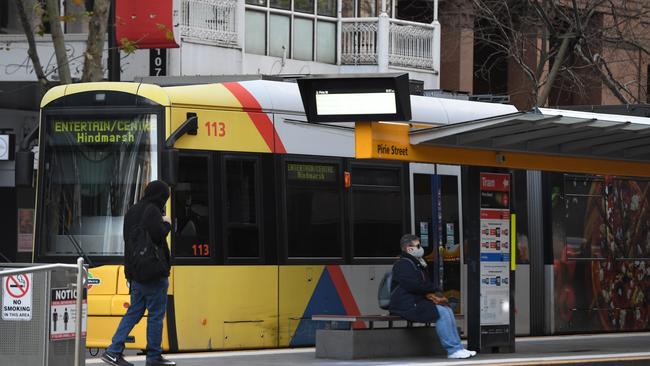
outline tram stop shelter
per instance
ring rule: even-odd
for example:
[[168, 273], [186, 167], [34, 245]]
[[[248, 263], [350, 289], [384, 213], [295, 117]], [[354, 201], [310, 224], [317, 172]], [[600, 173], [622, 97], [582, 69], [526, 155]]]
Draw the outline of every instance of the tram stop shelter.
[[[464, 239], [468, 246], [464, 264], [468, 264], [467, 331], [469, 348], [483, 353], [515, 351], [514, 309], [516, 226], [516, 214], [511, 212], [511, 169], [525, 170], [538, 176], [532, 180], [533, 189], [541, 187], [541, 171], [636, 177], [650, 177], [650, 118], [539, 108], [524, 112], [506, 108], [502, 113], [495, 113], [497, 106], [480, 103], [455, 106], [453, 101], [440, 100], [441, 110], [428, 110], [410, 106], [417, 105], [419, 98], [408, 95], [408, 75], [384, 75], [375, 75], [311, 77], [298, 81], [309, 122], [355, 122], [355, 158], [360, 159], [378, 159], [420, 163], [459, 165], [469, 167], [463, 192], [463, 229], [467, 234]], [[533, 266], [544, 269], [542, 246], [538, 246], [539, 252], [531, 252], [531, 272], [543, 275], [543, 271], [533, 271]], [[535, 212], [538, 222], [532, 222], [531, 239], [541, 243], [541, 212]], [[543, 206], [541, 191], [527, 197], [539, 211]], [[490, 113], [481, 114], [482, 109], [492, 109]]]
[[[513, 312], [515, 271], [514, 251], [516, 238], [515, 218], [509, 211], [510, 204], [506, 203], [503, 210], [491, 210], [484, 196], [496, 193], [494, 189], [484, 189], [484, 180], [491, 179], [498, 185], [505, 179], [504, 190], [506, 195], [510, 193], [508, 169], [641, 177], [650, 177], [650, 123], [647, 118], [550, 109], [537, 109], [527, 112], [518, 112], [500, 116], [430, 127], [423, 127], [408, 123], [357, 122], [355, 128], [356, 158], [403, 160], [413, 162], [453, 164], [475, 167], [468, 175], [469, 189], [465, 192], [468, 210], [464, 213], [471, 216], [475, 212], [476, 219], [466, 219], [470, 235], [465, 236], [469, 245], [465, 263], [468, 264], [468, 288], [467, 331], [469, 348], [483, 352], [515, 352], [514, 311]], [[496, 251], [490, 250], [484, 230], [499, 220], [502, 232], [505, 227], [512, 234], [509, 240], [510, 250], [500, 250], [497, 240]], [[505, 308], [500, 322], [485, 322], [486, 299], [499, 301]], [[542, 251], [531, 254], [531, 265], [544, 266]], [[541, 220], [538, 227], [529, 230], [541, 242]], [[538, 201], [536, 206], [541, 208], [541, 191], [531, 198]], [[508, 279], [507, 289], [498, 288], [504, 277]], [[494, 283], [501, 295], [489, 289]], [[496, 212], [501, 216], [485, 216]]]
[[540, 108], [529, 112], [519, 112], [501, 116], [424, 128], [407, 124], [388, 124], [372, 122], [357, 122], [355, 127], [356, 157], [468, 165], [489, 167], [644, 177], [650, 177], [650, 123], [648, 118]]

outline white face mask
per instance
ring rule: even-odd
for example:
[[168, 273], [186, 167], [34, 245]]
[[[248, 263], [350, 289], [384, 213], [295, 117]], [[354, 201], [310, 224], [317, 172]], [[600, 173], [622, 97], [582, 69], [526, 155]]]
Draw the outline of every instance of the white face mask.
[[407, 250], [408, 253], [416, 258], [420, 258], [422, 257], [424, 253], [424, 249], [421, 247], [411, 247], [407, 248]]

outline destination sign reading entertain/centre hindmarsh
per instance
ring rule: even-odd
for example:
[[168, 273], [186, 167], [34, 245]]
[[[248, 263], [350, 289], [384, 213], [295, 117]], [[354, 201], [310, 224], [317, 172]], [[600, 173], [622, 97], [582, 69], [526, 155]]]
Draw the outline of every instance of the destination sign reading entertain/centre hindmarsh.
[[52, 134], [55, 139], [59, 136], [66, 136], [68, 142], [85, 143], [135, 143], [137, 137], [143, 133], [149, 133], [151, 126], [151, 121], [148, 119], [108, 119], [104, 120], [55, 120], [52, 124]]

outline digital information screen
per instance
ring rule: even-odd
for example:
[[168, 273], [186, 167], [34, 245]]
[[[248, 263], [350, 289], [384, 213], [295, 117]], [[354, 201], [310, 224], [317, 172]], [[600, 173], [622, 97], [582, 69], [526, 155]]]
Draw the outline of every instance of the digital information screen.
[[393, 114], [397, 112], [395, 93], [392, 89], [388, 89], [384, 92], [362, 93], [331, 93], [327, 91], [316, 91], [316, 108], [318, 114], [329, 115]]
[[316, 75], [304, 78], [298, 80], [299, 87], [308, 122], [348, 122], [371, 121], [411, 121], [411, 112], [408, 74], [403, 74], [376, 74]]

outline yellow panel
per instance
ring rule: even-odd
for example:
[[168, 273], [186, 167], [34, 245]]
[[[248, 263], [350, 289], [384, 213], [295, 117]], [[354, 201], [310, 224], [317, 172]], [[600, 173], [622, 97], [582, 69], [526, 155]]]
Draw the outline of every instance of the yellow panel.
[[129, 82], [89, 82], [87, 83], [76, 83], [67, 85], [66, 91], [66, 95], [84, 92], [101, 90], [108, 91], [116, 91], [128, 93], [133, 94], [137, 94], [138, 88], [141, 83]]
[[197, 135], [184, 135], [175, 143], [175, 147], [192, 149], [238, 151], [263, 152], [271, 152], [269, 147], [255, 126], [247, 113], [243, 112], [172, 107], [171, 130], [175, 130], [186, 120], [188, 112], [197, 113], [199, 122]]
[[356, 158], [372, 158], [419, 162], [468, 165], [520, 169], [529, 169], [551, 171], [626, 176], [650, 177], [650, 163], [637, 162], [633, 161], [572, 157], [559, 155], [523, 153], [519, 152], [501, 152], [489, 150], [419, 145], [410, 145], [407, 125], [395, 125], [364, 122], [358, 122], [355, 129]]
[[130, 293], [127, 280], [126, 279], [123, 266], [120, 266], [119, 269], [118, 273], [117, 288], [117, 292], [115, 293], [122, 295], [126, 294], [128, 295]]
[[[126, 279], [123, 266], [119, 266], [117, 284], [117, 294], [124, 295], [130, 294], [128, 283]], [[168, 295], [173, 295], [173, 266], [170, 272]], [[168, 207], [168, 211], [166, 212], [170, 212]]]
[[97, 284], [89, 285], [89, 296], [98, 295], [111, 295], [116, 293], [118, 273], [120, 266], [111, 265], [97, 267], [89, 269], [89, 281], [90, 278], [100, 282]]
[[48, 91], [43, 98], [41, 102], [41, 109], [54, 100], [64, 96], [82, 92], [103, 90], [108, 91], [119, 91], [127, 93], [139, 95], [163, 106], [169, 106], [170, 102], [165, 90], [159, 86], [150, 84], [144, 84], [128, 82], [94, 82], [90, 83], [80, 83], [58, 86]]
[[241, 105], [238, 101], [227, 88], [220, 84], [206, 84], [202, 85], [181, 86], [173, 87], [168, 87], [164, 88], [165, 92], [169, 97], [172, 106], [185, 106], [189, 107], [212, 106], [222, 109], [236, 109], [241, 110]]
[[68, 85], [61, 85], [53, 88], [47, 91], [45, 95], [43, 97], [41, 101], [40, 107], [42, 108], [54, 100], [55, 100], [64, 96], [65, 94], [66, 86]]
[[90, 316], [97, 315], [104, 315], [106, 316], [111, 315], [111, 304], [113, 295], [91, 295], [88, 299], [88, 313]]
[[121, 316], [125, 314], [127, 309], [130, 304], [130, 295], [115, 295], [111, 297], [111, 311], [110, 315]]
[[279, 271], [279, 345], [281, 347], [288, 347], [296, 329], [325, 267], [326, 266], [280, 266]]
[[266, 348], [277, 347], [277, 339], [278, 273], [277, 266], [175, 266], [174, 271], [174, 302], [177, 334], [179, 349], [183, 351], [193, 350], [251, 348]]
[[163, 106], [169, 106], [170, 102], [169, 97], [164, 89], [157, 85], [147, 84], [140, 84], [138, 91], [138, 95], [139, 95]]
[[[109, 346], [113, 335], [122, 317], [110, 316], [90, 316], [88, 320], [86, 348], [105, 348]], [[147, 318], [143, 317], [136, 325], [129, 335], [135, 337], [135, 343], [126, 343], [126, 348], [131, 349], [138, 349], [142, 350], [146, 349], [146, 324]], [[166, 319], [163, 322], [163, 337], [162, 346], [163, 350], [169, 350], [169, 345], [167, 332]]]

